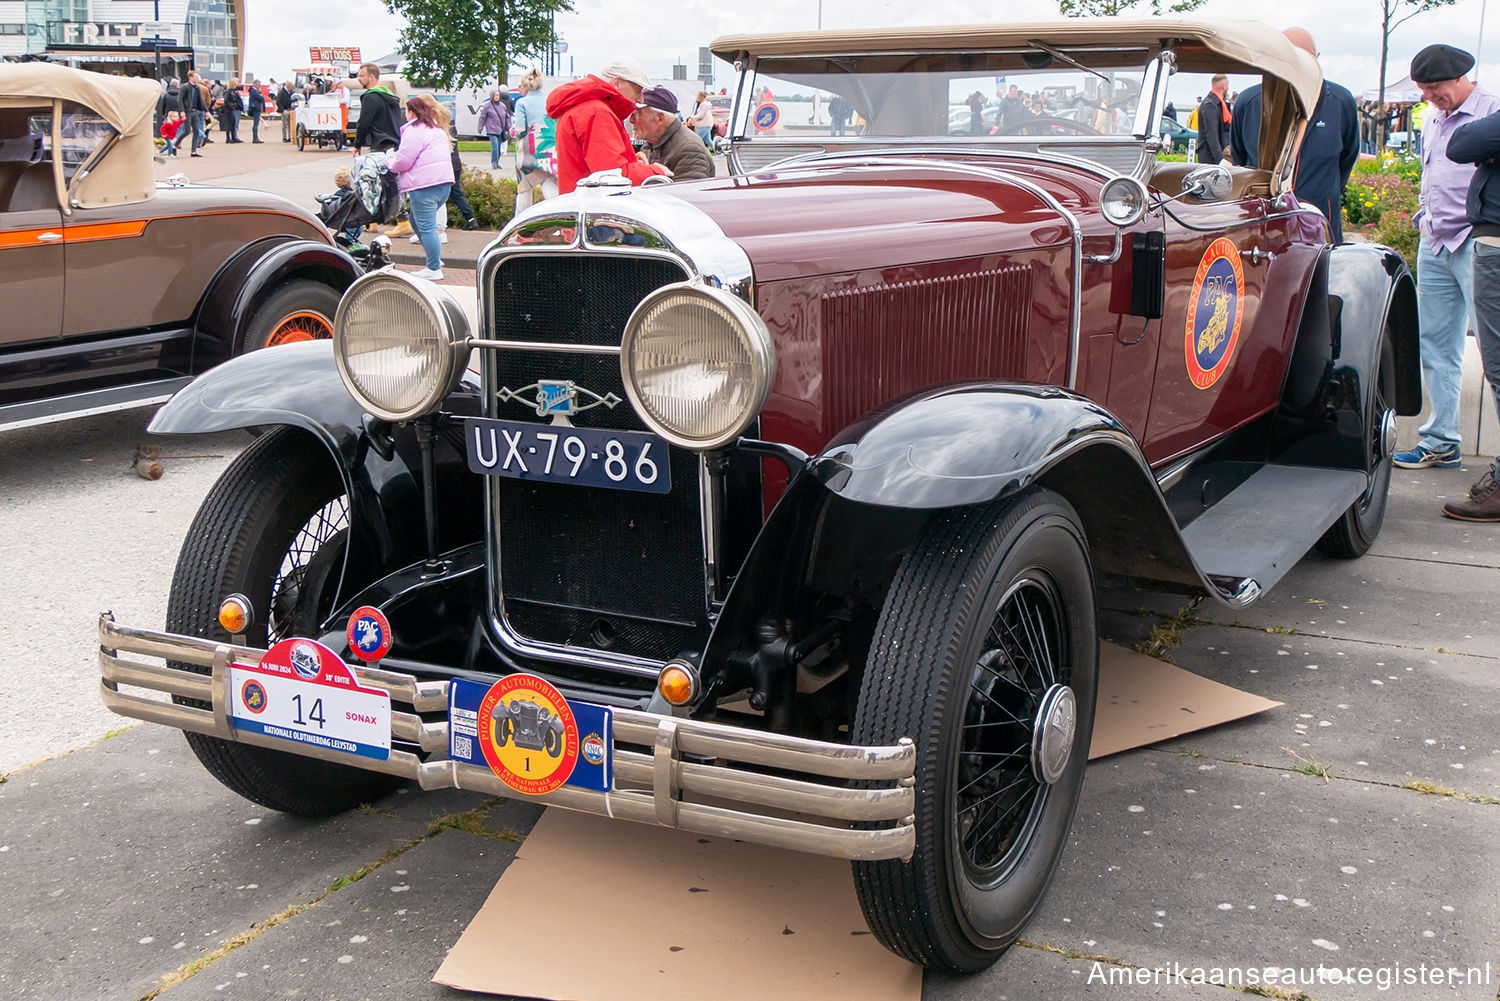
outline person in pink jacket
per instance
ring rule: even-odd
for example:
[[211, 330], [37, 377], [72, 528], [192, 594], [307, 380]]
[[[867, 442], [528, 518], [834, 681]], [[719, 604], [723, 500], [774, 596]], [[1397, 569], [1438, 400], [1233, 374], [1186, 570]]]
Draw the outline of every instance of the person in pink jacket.
[[555, 120], [555, 155], [558, 167], [558, 191], [563, 194], [573, 191], [579, 180], [595, 172], [617, 169], [634, 185], [657, 173], [671, 177], [671, 171], [660, 165], [646, 164], [637, 158], [623, 124], [624, 120], [635, 111], [645, 89], [652, 86], [644, 70], [632, 60], [618, 59], [605, 66], [598, 76], [592, 75], [557, 87], [547, 98], [546, 114]]
[[449, 135], [438, 125], [433, 107], [419, 98], [413, 97], [406, 102], [406, 123], [401, 126], [400, 144], [389, 167], [399, 175], [399, 189], [410, 198], [410, 218], [412, 226], [418, 235], [425, 254], [425, 268], [414, 273], [415, 277], [438, 281], [443, 279], [440, 241], [435, 224], [436, 212], [446, 202], [455, 179], [451, 161]]

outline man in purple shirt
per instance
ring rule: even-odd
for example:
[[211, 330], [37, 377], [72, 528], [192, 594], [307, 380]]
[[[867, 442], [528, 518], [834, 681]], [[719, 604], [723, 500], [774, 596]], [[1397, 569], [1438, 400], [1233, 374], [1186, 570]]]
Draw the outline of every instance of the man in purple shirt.
[[1474, 164], [1452, 162], [1447, 155], [1448, 141], [1459, 127], [1500, 110], [1500, 99], [1478, 87], [1466, 75], [1475, 63], [1469, 52], [1439, 43], [1422, 49], [1411, 61], [1411, 75], [1429, 106], [1423, 129], [1422, 154], [1423, 172], [1417, 221], [1420, 235], [1417, 272], [1421, 364], [1431, 406], [1431, 416], [1419, 430], [1420, 440], [1413, 449], [1395, 454], [1392, 461], [1403, 468], [1457, 467], [1462, 463], [1458, 419], [1465, 336], [1473, 311], [1472, 236], [1465, 203]]

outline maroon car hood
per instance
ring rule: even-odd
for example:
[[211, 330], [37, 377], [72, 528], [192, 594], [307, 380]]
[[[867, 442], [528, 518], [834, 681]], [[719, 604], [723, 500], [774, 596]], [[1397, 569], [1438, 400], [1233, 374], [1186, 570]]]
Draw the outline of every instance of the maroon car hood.
[[[993, 172], [980, 173], [945, 162], [895, 165], [874, 163], [812, 165], [673, 186], [670, 193], [707, 213], [750, 257], [756, 279], [761, 282], [1024, 250], [1067, 243], [1071, 235], [1067, 221], [1027, 184]], [[1038, 170], [1034, 163], [1026, 164], [1026, 181], [1039, 185], [1076, 216], [1091, 205], [1101, 180], [1062, 169]]]

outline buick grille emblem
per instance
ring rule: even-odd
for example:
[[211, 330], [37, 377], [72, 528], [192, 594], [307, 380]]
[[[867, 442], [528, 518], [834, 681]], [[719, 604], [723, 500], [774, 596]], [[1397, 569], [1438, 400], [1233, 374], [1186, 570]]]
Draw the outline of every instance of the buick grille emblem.
[[[568, 380], [540, 380], [535, 383], [513, 390], [502, 386], [497, 395], [499, 402], [506, 403], [517, 399], [532, 406], [539, 417], [567, 417], [579, 412], [601, 405], [611, 408], [624, 401], [611, 392], [603, 396], [581, 387]], [[534, 391], [534, 397], [525, 395]]]

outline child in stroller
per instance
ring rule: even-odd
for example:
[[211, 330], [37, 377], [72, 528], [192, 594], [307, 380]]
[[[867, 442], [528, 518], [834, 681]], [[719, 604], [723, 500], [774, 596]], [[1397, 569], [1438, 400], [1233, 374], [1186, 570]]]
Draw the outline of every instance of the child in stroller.
[[346, 249], [368, 271], [388, 264], [389, 239], [379, 235], [367, 246], [359, 240], [367, 224], [378, 221], [375, 215], [371, 213], [354, 187], [354, 175], [347, 167], [340, 167], [334, 173], [335, 192], [316, 196], [320, 204], [319, 217], [335, 235], [335, 242]]

